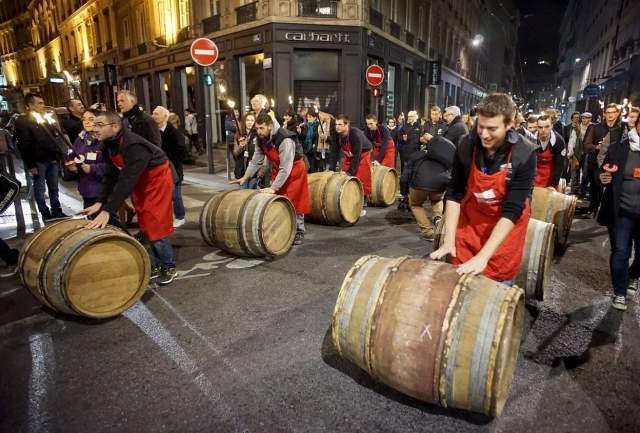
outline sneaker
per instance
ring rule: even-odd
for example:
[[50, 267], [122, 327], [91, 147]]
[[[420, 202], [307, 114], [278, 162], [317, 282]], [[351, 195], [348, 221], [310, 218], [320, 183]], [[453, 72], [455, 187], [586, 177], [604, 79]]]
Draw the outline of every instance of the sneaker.
[[159, 278], [160, 277], [162, 268], [159, 266], [152, 266], [150, 277], [150, 282], [151, 282]]
[[177, 271], [175, 267], [170, 267], [172, 268], [163, 268], [160, 273], [160, 275], [156, 282], [160, 285], [167, 285], [171, 283], [175, 278], [177, 275]]
[[69, 216], [60, 210], [53, 210], [52, 213], [54, 218], [66, 218]]
[[632, 278], [634, 279], [629, 279], [629, 282], [627, 290], [627, 296], [634, 296], [640, 289], [640, 278]]
[[367, 213], [368, 212], [364, 209], [362, 209], [360, 215], [360, 217], [362, 217], [366, 215]]
[[442, 217], [440, 216], [435, 216], [433, 219], [433, 225], [436, 227], [438, 227], [439, 224], [442, 219]]
[[293, 245], [299, 245], [303, 244], [304, 237], [304, 233], [300, 232], [296, 232], [294, 240]]
[[625, 296], [618, 295], [614, 295], [612, 303], [612, 307], [616, 309], [621, 311], [625, 311], [627, 309], [626, 300]]
[[184, 218], [182, 219], [174, 219], [173, 227], [176, 228], [183, 226], [185, 224], [185, 220]]
[[0, 274], [0, 278], [4, 278], [14, 276], [18, 271], [18, 266], [16, 265], [12, 265], [14, 266], [9, 266], [6, 271], [6, 272]]

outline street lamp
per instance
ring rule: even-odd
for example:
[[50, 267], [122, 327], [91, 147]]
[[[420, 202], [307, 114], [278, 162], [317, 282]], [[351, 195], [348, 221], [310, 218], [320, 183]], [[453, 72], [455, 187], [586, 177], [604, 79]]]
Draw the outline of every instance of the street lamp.
[[475, 47], [479, 47], [484, 41], [484, 36], [480, 34], [476, 34], [471, 41], [471, 45]]

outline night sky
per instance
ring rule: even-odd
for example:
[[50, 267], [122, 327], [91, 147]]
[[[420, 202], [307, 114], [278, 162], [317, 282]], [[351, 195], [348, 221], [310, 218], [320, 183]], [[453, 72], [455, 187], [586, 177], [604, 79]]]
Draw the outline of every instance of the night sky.
[[[556, 61], [558, 56], [559, 40], [559, 30], [563, 16], [569, 0], [515, 0], [520, 12], [521, 22], [519, 37], [520, 58], [524, 62], [528, 62], [525, 68], [526, 74], [525, 80], [529, 82], [553, 81], [553, 77], [557, 69]], [[551, 65], [537, 65], [540, 60], [547, 60]]]

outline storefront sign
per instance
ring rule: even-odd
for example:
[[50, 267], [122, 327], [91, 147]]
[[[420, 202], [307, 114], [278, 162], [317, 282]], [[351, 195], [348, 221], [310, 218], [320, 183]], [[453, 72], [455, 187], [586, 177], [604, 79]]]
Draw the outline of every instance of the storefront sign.
[[285, 31], [283, 40], [297, 42], [313, 42], [336, 43], [352, 43], [351, 37], [353, 36], [349, 33], [337, 32], [326, 32], [304, 31]]
[[428, 85], [442, 85], [442, 66], [440, 61], [435, 61], [433, 62], [429, 62], [429, 80]]

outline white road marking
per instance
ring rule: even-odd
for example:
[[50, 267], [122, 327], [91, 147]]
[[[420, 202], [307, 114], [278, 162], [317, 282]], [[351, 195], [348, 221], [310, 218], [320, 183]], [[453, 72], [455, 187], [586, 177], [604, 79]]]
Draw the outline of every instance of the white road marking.
[[46, 409], [46, 399], [48, 390], [53, 383], [53, 377], [55, 370], [55, 360], [52, 340], [50, 334], [34, 334], [29, 338], [32, 362], [29, 384], [28, 407], [28, 433], [34, 433], [47, 432], [48, 416]]
[[181, 280], [194, 278], [205, 277], [211, 275], [211, 273], [204, 273], [200, 274], [196, 274], [179, 276], [174, 279], [176, 280]]
[[203, 201], [191, 198], [185, 195], [183, 195], [183, 203], [185, 208], [190, 209], [196, 208], [200, 208], [203, 206], [205, 202]]
[[196, 386], [210, 401], [219, 407], [222, 415], [227, 419], [231, 420], [236, 425], [236, 431], [246, 431], [246, 428], [240, 425], [242, 422], [235, 417], [231, 408], [222, 401], [222, 397], [210, 381], [197, 365], [163, 325], [141, 301], [122, 314], [137, 326], [186, 374], [192, 378], [192, 381]]

